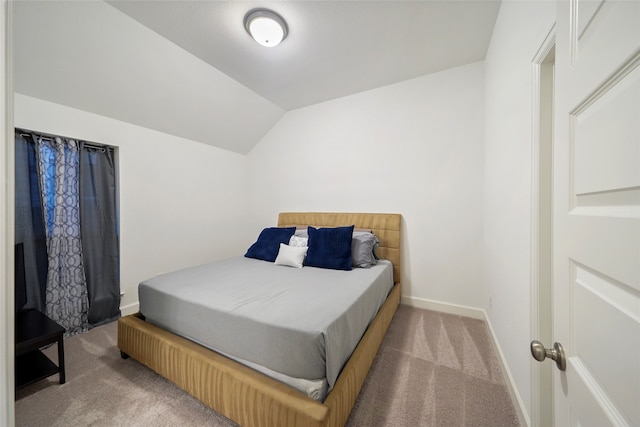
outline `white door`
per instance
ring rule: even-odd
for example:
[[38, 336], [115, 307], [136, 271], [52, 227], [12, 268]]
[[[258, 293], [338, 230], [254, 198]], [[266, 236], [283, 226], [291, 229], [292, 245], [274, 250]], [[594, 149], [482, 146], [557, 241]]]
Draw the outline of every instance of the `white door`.
[[567, 356], [566, 372], [554, 369], [555, 426], [596, 426], [619, 425], [640, 426], [640, 0], [603, 1], [563, 0], [557, 3], [556, 96], [554, 163], [554, 339], [563, 345]]

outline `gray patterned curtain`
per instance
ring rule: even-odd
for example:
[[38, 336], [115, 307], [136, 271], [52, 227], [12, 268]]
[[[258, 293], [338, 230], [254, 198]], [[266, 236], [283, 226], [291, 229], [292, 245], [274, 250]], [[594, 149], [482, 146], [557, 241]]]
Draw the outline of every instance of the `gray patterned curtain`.
[[67, 329], [66, 337], [88, 330], [88, 305], [87, 288], [83, 264], [80, 228], [79, 187], [79, 153], [77, 140], [56, 137], [52, 140], [37, 138], [39, 157], [39, 170], [41, 193], [43, 203], [49, 267], [46, 288], [46, 315]]

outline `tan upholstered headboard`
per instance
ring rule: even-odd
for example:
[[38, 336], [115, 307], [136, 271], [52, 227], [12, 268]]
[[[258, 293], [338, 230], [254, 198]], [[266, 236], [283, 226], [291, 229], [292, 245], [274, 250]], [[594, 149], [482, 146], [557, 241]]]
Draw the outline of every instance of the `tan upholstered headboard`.
[[292, 226], [303, 227], [309, 226], [322, 227], [330, 227], [355, 225], [355, 228], [370, 229], [378, 238], [380, 243], [376, 251], [377, 256], [391, 261], [394, 267], [394, 282], [401, 283], [401, 214], [367, 213], [333, 213], [311, 212], [284, 212], [279, 214], [278, 227], [288, 227]]

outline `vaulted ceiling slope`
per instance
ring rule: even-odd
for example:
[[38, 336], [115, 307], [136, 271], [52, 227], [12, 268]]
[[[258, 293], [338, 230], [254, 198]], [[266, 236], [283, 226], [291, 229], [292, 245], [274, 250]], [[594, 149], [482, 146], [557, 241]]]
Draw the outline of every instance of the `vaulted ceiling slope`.
[[14, 90], [18, 93], [31, 96], [240, 153], [246, 154], [279, 119], [285, 113], [282, 109], [260, 95], [102, 1], [16, 1], [14, 6]]
[[[409, 79], [484, 59], [499, 8], [500, 0], [392, 1], [230, 1], [115, 0], [106, 2], [15, 1], [15, 87], [17, 92], [129, 122], [241, 153], [247, 153], [286, 111]], [[274, 9], [288, 22], [289, 36], [276, 48], [264, 48], [253, 41], [244, 29], [243, 18], [248, 11], [259, 6]]]

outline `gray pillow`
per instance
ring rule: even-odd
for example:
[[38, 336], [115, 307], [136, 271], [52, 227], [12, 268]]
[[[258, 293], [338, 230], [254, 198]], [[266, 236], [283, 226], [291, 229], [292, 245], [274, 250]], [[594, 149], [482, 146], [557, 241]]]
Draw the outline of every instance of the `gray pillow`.
[[379, 241], [373, 233], [369, 232], [354, 232], [352, 236], [352, 267], [367, 268], [377, 263], [374, 253], [375, 249], [379, 243]]

